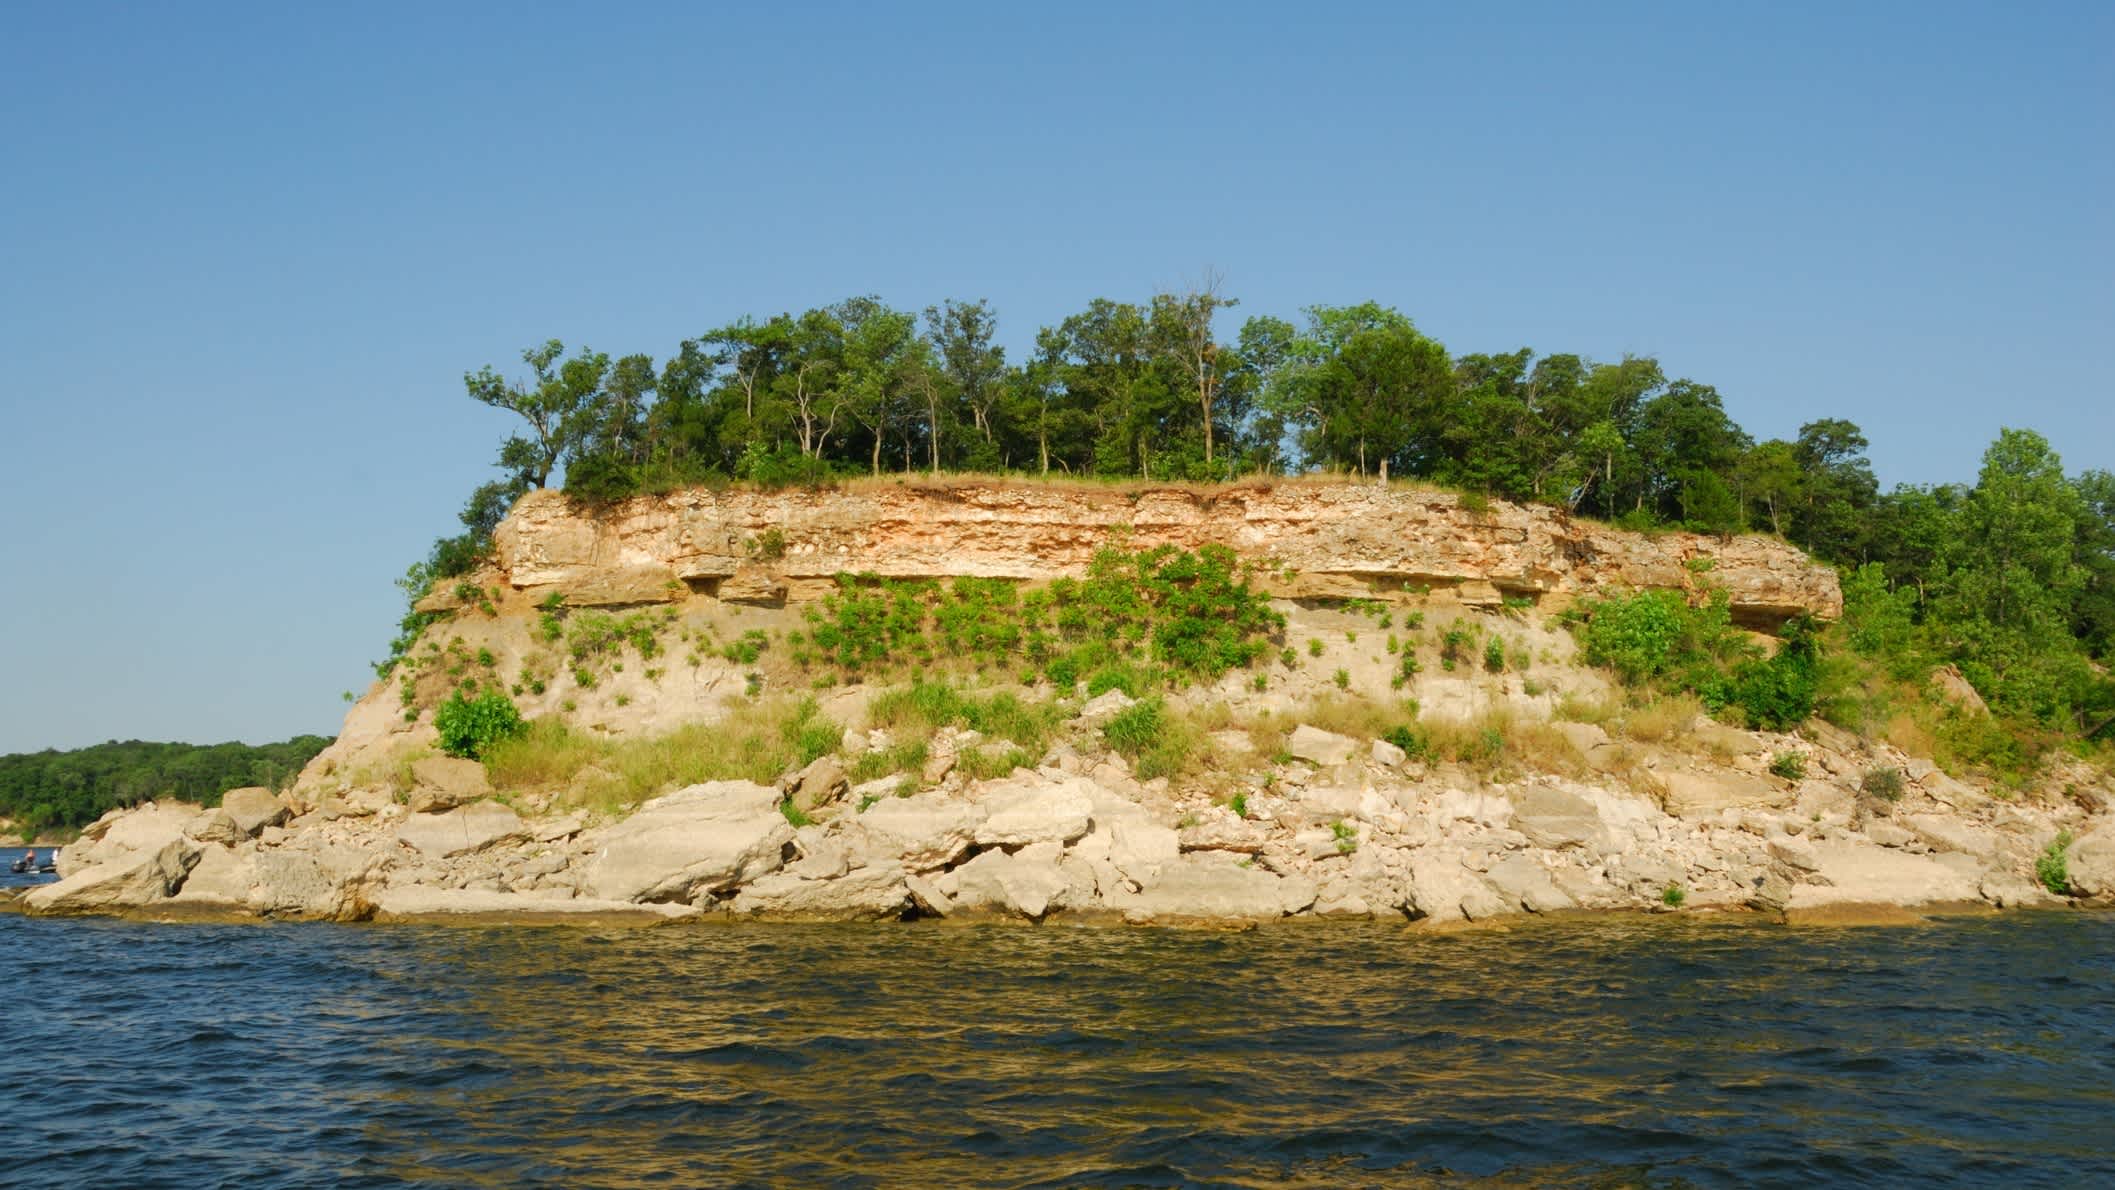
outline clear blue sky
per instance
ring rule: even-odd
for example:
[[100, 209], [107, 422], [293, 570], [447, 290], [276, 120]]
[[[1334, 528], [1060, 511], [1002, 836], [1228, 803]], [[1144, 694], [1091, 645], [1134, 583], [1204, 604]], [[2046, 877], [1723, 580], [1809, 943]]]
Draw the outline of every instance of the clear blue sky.
[[1883, 483], [1965, 480], [2001, 424], [2041, 429], [2075, 470], [2115, 467], [2115, 412], [2105, 359], [2115, 343], [2115, 7], [2107, 4], [1527, 5], [948, 5], [108, 4], [0, 2], [0, 558], [0, 752], [128, 738], [259, 741], [338, 727], [340, 690], [364, 688], [401, 605], [391, 581], [443, 531], [510, 426], [462, 395], [461, 374], [545, 339], [660, 355], [710, 325], [871, 292], [900, 305], [988, 297], [1013, 348], [1098, 295], [1136, 300], [1217, 267], [1246, 314], [1371, 299], [1398, 307], [1453, 349], [1657, 354], [1670, 374], [1712, 383], [1758, 438], [1828, 415], [1863, 425]]

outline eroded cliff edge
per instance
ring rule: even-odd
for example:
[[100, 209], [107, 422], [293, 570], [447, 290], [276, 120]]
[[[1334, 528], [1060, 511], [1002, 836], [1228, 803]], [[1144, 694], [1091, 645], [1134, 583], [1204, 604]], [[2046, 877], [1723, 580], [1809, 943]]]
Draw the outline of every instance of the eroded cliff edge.
[[[760, 602], [814, 598], [832, 589], [840, 572], [914, 578], [999, 577], [1036, 582], [1082, 573], [1095, 550], [1120, 535], [1138, 546], [1222, 544], [1260, 566], [1267, 589], [1286, 598], [1352, 598], [1425, 591], [1472, 606], [1498, 606], [1506, 596], [1540, 599], [1616, 589], [1723, 589], [1737, 621], [1765, 627], [1802, 613], [1833, 619], [1842, 609], [1835, 573], [1786, 543], [1765, 537], [1623, 532], [1546, 506], [1521, 506], [1400, 485], [1304, 481], [1252, 482], [1211, 488], [956, 481], [873, 481], [825, 491], [688, 490], [587, 511], [552, 490], [525, 495], [496, 533], [493, 579], [535, 597], [557, 591], [575, 605], [673, 602], [694, 595]], [[452, 590], [442, 590], [429, 606], [444, 609], [462, 602]]]

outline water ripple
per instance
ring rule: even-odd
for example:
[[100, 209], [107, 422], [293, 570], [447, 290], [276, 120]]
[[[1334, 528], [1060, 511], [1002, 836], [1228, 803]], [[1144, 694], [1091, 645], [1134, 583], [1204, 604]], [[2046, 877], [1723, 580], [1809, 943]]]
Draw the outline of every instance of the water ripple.
[[2106, 1129], [2115, 1112], [2115, 917], [2051, 913], [1877, 931], [1803, 931], [1665, 919], [1535, 922], [1502, 933], [1428, 936], [1375, 925], [1222, 933], [832, 926], [636, 931], [145, 925], [0, 917], [0, 959], [15, 980], [0, 1042], [35, 1072], [0, 1091], [13, 1151], [35, 1153], [40, 1184], [151, 1186], [837, 1185], [842, 1186], [1797, 1186], [1932, 1181], [2016, 1186], [2115, 1183]]

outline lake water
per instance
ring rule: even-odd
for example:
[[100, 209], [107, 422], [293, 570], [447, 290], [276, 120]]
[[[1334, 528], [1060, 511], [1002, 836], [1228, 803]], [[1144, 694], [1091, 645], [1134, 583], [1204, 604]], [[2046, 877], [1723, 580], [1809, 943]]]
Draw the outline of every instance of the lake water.
[[0, 1093], [1, 1179], [42, 1186], [804, 1186], [2049, 1185], [2115, 1185], [2115, 915], [2047, 912], [1884, 929], [1796, 929], [1655, 917], [1540, 921], [1506, 931], [1434, 936], [1382, 925], [1311, 925], [1232, 933], [1056, 928], [760, 926], [647, 930], [469, 929], [313, 925], [175, 926], [0, 916], [0, 965], [11, 981], [0, 1036], [16, 1075]]

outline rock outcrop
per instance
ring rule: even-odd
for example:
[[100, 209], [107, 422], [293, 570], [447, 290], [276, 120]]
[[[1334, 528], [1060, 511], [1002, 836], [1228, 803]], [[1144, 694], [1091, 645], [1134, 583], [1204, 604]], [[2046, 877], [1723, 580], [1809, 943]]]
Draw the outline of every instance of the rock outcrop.
[[[538, 595], [558, 591], [574, 606], [668, 602], [696, 592], [762, 602], [813, 597], [832, 588], [835, 574], [864, 572], [903, 577], [987, 576], [1039, 581], [1081, 573], [1094, 551], [1120, 529], [1137, 545], [1220, 543], [1263, 565], [1271, 589], [1287, 597], [1362, 597], [1410, 587], [1450, 591], [1464, 603], [1496, 605], [1503, 596], [1568, 595], [1617, 588], [1724, 589], [1737, 619], [1769, 624], [1803, 612], [1833, 619], [1842, 603], [1834, 574], [1778, 540], [1671, 532], [1646, 537], [1573, 518], [1548, 506], [1468, 505], [1452, 494], [1397, 486], [1311, 481], [1252, 482], [1212, 488], [1142, 485], [1130, 488], [962, 479], [859, 484], [832, 491], [691, 490], [630, 500], [600, 514], [583, 513], [558, 492], [537, 491], [522, 498], [495, 534], [496, 582]], [[452, 605], [453, 591], [436, 594], [432, 607]]]

